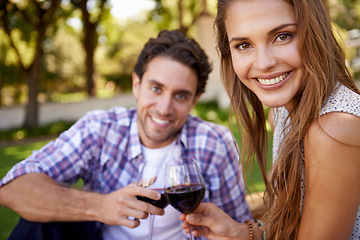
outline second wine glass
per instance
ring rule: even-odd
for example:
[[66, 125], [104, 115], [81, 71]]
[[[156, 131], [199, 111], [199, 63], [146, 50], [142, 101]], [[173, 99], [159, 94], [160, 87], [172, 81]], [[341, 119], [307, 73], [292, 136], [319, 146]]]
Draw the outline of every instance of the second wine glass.
[[[160, 193], [162, 197], [158, 200], [154, 200], [143, 196], [136, 196], [138, 200], [141, 200], [147, 202], [156, 206], [164, 209], [168, 204], [167, 200], [164, 194], [163, 180], [164, 178], [164, 168], [159, 167], [155, 166], [150, 162], [145, 162], [138, 176], [137, 185], [143, 187], [151, 189], [156, 191]], [[152, 240], [153, 227], [154, 219], [154, 215], [150, 214], [149, 218], [149, 229], [148, 240]]]
[[[165, 194], [166, 198], [172, 207], [183, 213], [188, 214], [192, 213], [199, 205], [203, 199], [205, 195], [205, 187], [203, 178], [199, 167], [194, 158], [184, 157], [171, 161], [166, 164], [165, 179]], [[191, 232], [190, 233], [190, 238], [193, 239]]]

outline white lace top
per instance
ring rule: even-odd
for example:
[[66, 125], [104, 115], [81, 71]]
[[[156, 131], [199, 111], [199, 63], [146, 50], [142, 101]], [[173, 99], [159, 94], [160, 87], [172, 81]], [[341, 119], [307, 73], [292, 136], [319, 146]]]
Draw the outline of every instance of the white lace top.
[[[360, 96], [346, 87], [342, 85], [338, 85], [338, 86], [332, 95], [328, 99], [322, 108], [321, 115], [328, 113], [337, 111], [349, 113], [360, 117]], [[289, 125], [289, 121], [286, 121], [288, 114], [287, 110], [283, 107], [278, 108], [274, 109], [274, 124], [273, 147], [273, 162], [275, 162], [277, 158], [277, 154], [282, 140], [284, 137], [284, 132], [285, 126]], [[356, 218], [353, 229], [350, 239], [360, 239], [360, 204], [359, 206]], [[301, 207], [303, 203], [305, 183], [304, 173], [303, 171], [303, 175], [301, 185], [302, 194]]]

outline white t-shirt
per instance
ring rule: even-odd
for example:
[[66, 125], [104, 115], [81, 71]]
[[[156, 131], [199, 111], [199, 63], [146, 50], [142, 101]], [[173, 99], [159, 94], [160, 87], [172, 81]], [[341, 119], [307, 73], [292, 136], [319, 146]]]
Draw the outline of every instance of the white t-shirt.
[[[153, 232], [152, 239], [157, 240], [184, 240], [185, 236], [182, 230], [181, 226], [181, 222], [179, 219], [180, 213], [171, 206], [169, 205], [164, 209], [166, 213], [162, 216], [155, 216], [154, 219]], [[142, 240], [147, 239], [149, 231], [149, 217], [146, 219], [140, 220], [140, 225], [136, 228], [132, 229], [122, 226], [111, 226], [106, 229], [103, 233], [103, 240]], [[150, 149], [142, 146], [142, 150], [145, 160], [154, 163], [154, 166], [159, 166], [163, 165], [165, 168], [165, 163], [172, 158], [174, 153], [175, 141], [166, 146], [162, 148], [156, 149]], [[160, 185], [159, 188], [163, 188], [164, 176], [158, 176], [159, 178], [157, 182], [161, 183], [161, 187]]]

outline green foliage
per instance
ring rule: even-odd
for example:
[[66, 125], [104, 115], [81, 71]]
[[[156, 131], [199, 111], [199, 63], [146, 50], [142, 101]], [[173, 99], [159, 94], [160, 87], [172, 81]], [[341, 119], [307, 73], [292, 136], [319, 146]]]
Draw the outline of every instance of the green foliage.
[[[157, 27], [158, 30], [165, 29], [169, 29], [180, 28], [183, 23], [186, 27], [190, 27], [193, 23], [194, 17], [199, 15], [203, 10], [203, 1], [197, 0], [179, 0], [175, 1], [171, 0], [154, 0], [156, 4], [154, 9], [148, 13], [148, 20], [153, 22]], [[207, 12], [215, 16], [216, 11], [217, 1], [215, 0], [207, 0]], [[182, 12], [180, 13], [179, 5], [179, 1], [181, 2]], [[182, 15], [182, 19], [180, 21], [180, 14]]]
[[196, 106], [192, 111], [191, 113], [196, 115], [203, 119], [203, 120], [215, 122], [215, 123], [224, 125], [228, 127], [229, 126], [228, 121], [227, 123], [229, 112], [228, 114], [228, 109], [223, 109], [219, 108], [217, 101], [213, 100], [214, 101], [203, 102], [199, 102]]
[[104, 75], [105, 78], [107, 82], [113, 82], [115, 83], [117, 87], [121, 89], [121, 91], [127, 92], [131, 92], [132, 88], [132, 78], [131, 74], [121, 74], [117, 75]]
[[360, 29], [360, 1], [358, 0], [337, 0], [333, 1], [330, 1], [330, 12], [334, 21], [340, 28], [348, 30], [356, 29]]
[[55, 123], [54, 123], [43, 126], [30, 131], [24, 128], [19, 128], [1, 131], [0, 132], [0, 142], [13, 141], [21, 140], [33, 137], [48, 136], [55, 136], [68, 129], [74, 122], [68, 122], [60, 121]]

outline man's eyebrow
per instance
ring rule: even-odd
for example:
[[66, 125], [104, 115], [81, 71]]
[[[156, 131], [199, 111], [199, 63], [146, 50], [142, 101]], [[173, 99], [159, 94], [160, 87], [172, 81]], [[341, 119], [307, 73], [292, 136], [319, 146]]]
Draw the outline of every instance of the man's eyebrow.
[[[297, 24], [293, 23], [286, 23], [288, 24], [283, 24], [278, 26], [271, 30], [269, 32], [270, 35], [273, 34], [278, 31], [286, 27], [291, 26], [297, 26]], [[246, 37], [234, 37], [230, 39], [229, 42], [230, 44], [233, 41], [239, 42], [244, 41], [246, 41], [250, 38]]]
[[153, 84], [161, 86], [165, 86], [163, 84], [155, 80], [149, 80], [148, 82], [149, 84]]

